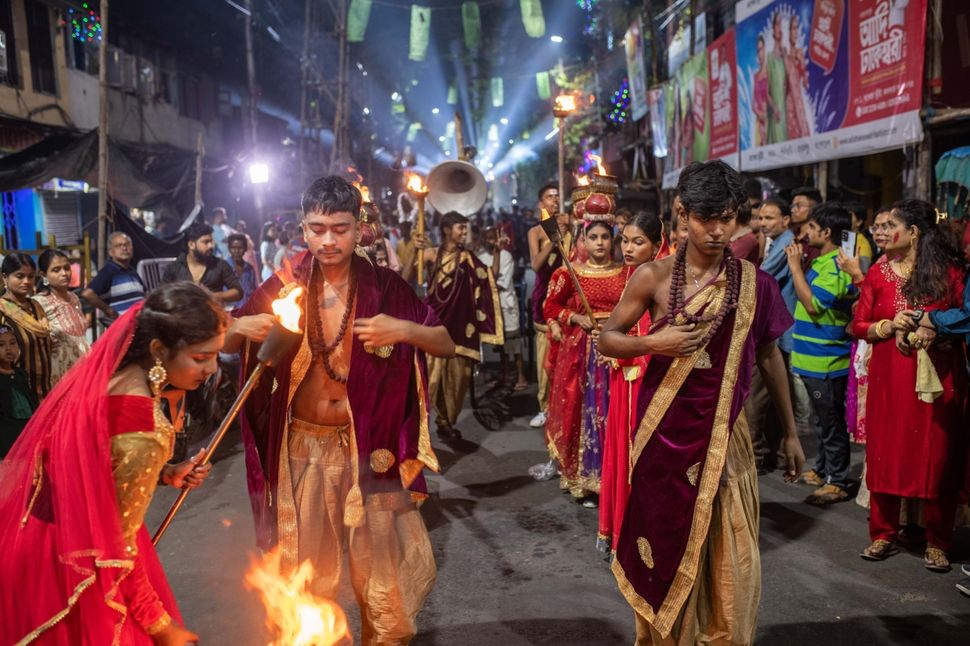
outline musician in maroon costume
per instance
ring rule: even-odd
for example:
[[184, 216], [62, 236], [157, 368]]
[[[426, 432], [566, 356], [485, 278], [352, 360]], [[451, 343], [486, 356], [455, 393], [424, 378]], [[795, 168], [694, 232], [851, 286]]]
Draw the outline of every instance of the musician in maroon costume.
[[[620, 359], [652, 354], [638, 397], [639, 422], [632, 449], [632, 488], [617, 547], [613, 570], [622, 593], [636, 612], [638, 644], [695, 644], [714, 634], [722, 644], [752, 644], [760, 595], [760, 558], [758, 550], [758, 489], [753, 453], [742, 408], [756, 363], [785, 424], [786, 479], [795, 479], [805, 460], [795, 432], [784, 362], [774, 342], [793, 322], [774, 280], [749, 262], [734, 258], [727, 246], [736, 224], [737, 211], [746, 198], [738, 173], [720, 161], [690, 164], [681, 174], [678, 184], [680, 202], [675, 215], [688, 226], [688, 239], [675, 256], [638, 267], [600, 337], [600, 352]], [[646, 337], [626, 335], [649, 307], [654, 324]]]

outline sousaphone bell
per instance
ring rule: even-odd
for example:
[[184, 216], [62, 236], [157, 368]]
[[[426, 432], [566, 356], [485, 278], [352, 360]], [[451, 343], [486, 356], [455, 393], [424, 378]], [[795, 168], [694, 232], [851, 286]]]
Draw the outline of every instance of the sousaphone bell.
[[463, 124], [460, 114], [455, 114], [455, 137], [459, 160], [450, 160], [441, 163], [432, 168], [427, 177], [426, 184], [429, 190], [428, 199], [434, 208], [441, 213], [455, 211], [468, 217], [481, 209], [487, 198], [487, 185], [485, 177], [479, 169], [470, 162], [477, 152], [473, 146], [465, 146], [463, 139]]

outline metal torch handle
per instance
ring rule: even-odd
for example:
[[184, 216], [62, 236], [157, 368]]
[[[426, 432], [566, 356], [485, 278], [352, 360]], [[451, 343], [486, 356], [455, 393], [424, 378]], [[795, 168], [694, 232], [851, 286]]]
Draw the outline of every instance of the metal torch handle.
[[590, 320], [595, 323], [595, 319], [592, 308], [589, 304], [576, 273], [566, 253], [564, 246], [560, 237], [557, 242], [563, 261], [572, 280], [575, 288], [579, 296], [584, 309]]
[[[236, 398], [206, 449], [198, 465], [204, 465], [210, 462], [215, 451], [223, 439], [242, 406], [258, 382], [260, 376], [265, 368], [265, 364], [259, 363], [253, 371]], [[153, 545], [157, 546], [161, 538], [171, 523], [175, 515], [181, 507], [190, 491], [189, 489], [182, 489], [179, 495], [170, 508], [167, 514], [152, 538]]]

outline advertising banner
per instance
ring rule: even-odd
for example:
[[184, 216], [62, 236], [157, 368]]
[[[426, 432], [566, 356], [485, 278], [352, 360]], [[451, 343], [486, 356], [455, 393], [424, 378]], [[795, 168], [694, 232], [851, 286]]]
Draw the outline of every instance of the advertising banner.
[[[711, 44], [707, 51], [710, 95], [711, 132], [710, 137], [710, 158], [735, 157], [738, 150], [738, 125], [737, 112], [736, 53], [735, 32], [732, 28]], [[737, 166], [736, 160], [732, 159], [733, 165]]]
[[922, 140], [920, 114], [925, 39], [926, 0], [742, 0], [736, 5], [737, 73], [740, 164], [743, 170], [759, 170], [860, 155], [891, 149]]
[[641, 19], [639, 15], [632, 23], [625, 35], [624, 42], [631, 103], [630, 105], [633, 120], [639, 120], [647, 114], [647, 100], [646, 77]]
[[704, 161], [709, 159], [711, 138], [710, 97], [708, 78], [708, 56], [705, 50], [685, 62], [677, 72], [676, 76], [665, 85], [665, 124], [668, 153], [664, 161], [663, 189], [673, 187], [682, 168], [693, 161]]

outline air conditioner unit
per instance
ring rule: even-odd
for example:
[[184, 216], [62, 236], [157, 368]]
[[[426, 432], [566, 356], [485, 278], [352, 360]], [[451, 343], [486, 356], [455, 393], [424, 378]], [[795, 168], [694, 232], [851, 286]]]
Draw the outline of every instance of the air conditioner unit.
[[123, 55], [122, 78], [121, 89], [127, 92], [136, 93], [138, 82], [138, 62], [136, 57], [125, 53]]
[[0, 30], [0, 79], [6, 79], [8, 75], [7, 44], [6, 33]]
[[110, 87], [121, 88], [123, 81], [123, 77], [124, 59], [125, 55], [123, 51], [109, 45], [108, 48], [108, 71], [107, 69], [108, 84]]
[[156, 73], [154, 64], [145, 59], [138, 59], [138, 75], [137, 79], [138, 89], [138, 94], [141, 98], [148, 99], [154, 99], [158, 94]]

